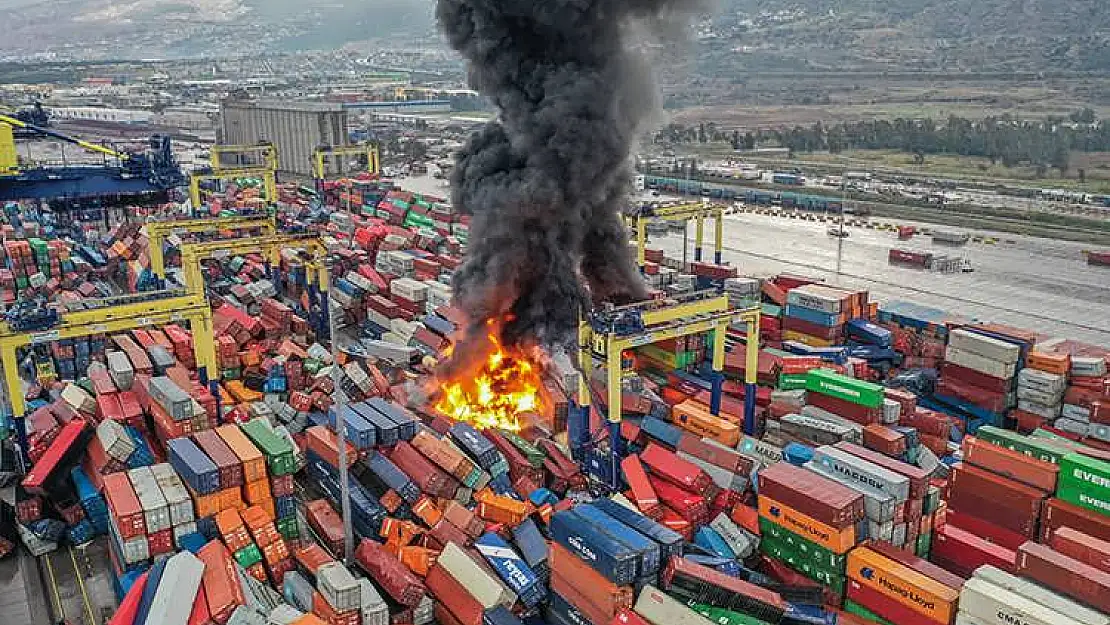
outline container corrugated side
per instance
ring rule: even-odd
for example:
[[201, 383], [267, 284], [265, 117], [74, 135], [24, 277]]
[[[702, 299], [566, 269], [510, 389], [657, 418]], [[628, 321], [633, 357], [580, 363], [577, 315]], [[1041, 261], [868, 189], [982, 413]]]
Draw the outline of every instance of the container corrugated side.
[[992, 566], [981, 566], [974, 573], [974, 579], [984, 581], [1048, 608], [1057, 613], [1065, 615], [1085, 625], [1110, 625], [1110, 616], [1096, 611], [1042, 586]]
[[516, 594], [527, 608], [532, 608], [542, 600], [545, 594], [541, 581], [525, 562], [520, 554], [516, 553], [508, 543], [498, 535], [493, 533], [486, 533], [475, 541], [475, 548], [495, 571], [506, 585]]
[[570, 510], [555, 513], [551, 518], [549, 529], [553, 539], [565, 547], [611, 581], [620, 585], [631, 584], [636, 577], [638, 555], [624, 544], [614, 540], [607, 535], [596, 531], [590, 523]]
[[317, 581], [317, 588], [337, 611], [344, 611], [355, 610], [361, 607], [361, 590], [356, 579], [345, 566], [338, 562], [329, 564], [319, 568], [316, 573]]
[[600, 499], [592, 502], [592, 505], [624, 524], [634, 529], [658, 544], [660, 551], [660, 561], [664, 563], [674, 556], [682, 556], [684, 540], [680, 534], [645, 516], [638, 512], [625, 507], [610, 499]]
[[829, 470], [864, 486], [875, 489], [892, 497], [899, 503], [906, 501], [909, 496], [909, 478], [835, 447], [823, 446], [815, 450], [813, 462], [821, 465]]
[[485, 569], [476, 562], [460, 547], [453, 543], [449, 543], [440, 554], [436, 561], [445, 571], [465, 586], [470, 593], [487, 609], [499, 605], [511, 608], [517, 597], [498, 579], [493, 576]]
[[960, 596], [960, 612], [964, 612], [989, 624], [1006, 625], [1019, 622], [1025, 625], [1079, 625], [1077, 621], [1027, 598], [981, 579], [971, 579], [965, 584]]
[[152, 472], [169, 508], [171, 522], [174, 527], [195, 521], [195, 517], [192, 498], [177, 474], [169, 464], [164, 463], [150, 466]]
[[142, 467], [128, 472], [130, 478], [143, 509], [148, 533], [153, 534], [168, 529], [172, 526], [168, 504], [158, 485], [157, 480], [149, 467]]
[[658, 572], [660, 565], [660, 554], [658, 545], [629, 526], [622, 523], [598, 508], [589, 504], [575, 507], [576, 512], [596, 527], [607, 533], [613, 538], [626, 544], [640, 555], [638, 576], [650, 575]]
[[1057, 552], [1046, 546], [1031, 542], [1021, 545], [1018, 551], [1016, 572], [1020, 575], [1030, 578], [1050, 588], [1079, 600], [1105, 613], [1110, 613], [1110, 574]]
[[713, 622], [698, 614], [683, 604], [652, 585], [647, 585], [641, 592], [635, 604], [634, 609], [636, 613], [649, 621], [653, 625], [713, 625]]
[[865, 515], [869, 520], [879, 523], [884, 523], [892, 521], [896, 513], [897, 503], [893, 496], [853, 480], [849, 477], [833, 471], [813, 461], [805, 463], [805, 468], [819, 475], [837, 482], [863, 495]]
[[160, 625], [187, 625], [189, 611], [182, 609], [181, 605], [191, 605], [196, 597], [202, 582], [205, 567], [203, 563], [192, 554], [186, 551], [172, 556], [168, 561], [148, 616], [147, 622]]
[[950, 623], [955, 615], [959, 592], [931, 579], [872, 550], [865, 548], [858, 548], [848, 553], [847, 574], [849, 579], [878, 592], [931, 619], [943, 623]]

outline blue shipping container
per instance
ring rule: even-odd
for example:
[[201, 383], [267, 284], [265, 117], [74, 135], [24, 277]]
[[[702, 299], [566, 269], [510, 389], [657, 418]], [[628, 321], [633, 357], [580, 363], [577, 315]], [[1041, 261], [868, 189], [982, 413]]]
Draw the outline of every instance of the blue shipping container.
[[179, 438], [168, 441], [169, 461], [178, 474], [197, 494], [209, 494], [219, 490], [219, 474], [218, 469], [211, 459], [200, 450], [193, 441], [187, 438]]
[[477, 550], [499, 576], [519, 598], [526, 608], [532, 608], [542, 601], [546, 595], [546, 588], [542, 582], [521, 557], [507, 542], [495, 533], [487, 533], [477, 538], [474, 544]]
[[620, 585], [629, 585], [635, 580], [638, 567], [639, 555], [626, 545], [597, 530], [592, 523], [574, 512], [574, 510], [556, 512], [552, 517], [549, 528], [552, 538], [615, 584]]
[[[376, 443], [376, 431], [374, 425], [369, 422], [358, 412], [354, 410], [349, 406], [344, 406], [343, 413], [346, 435], [349, 441], [360, 450], [371, 449]], [[329, 409], [326, 416], [328, 424], [333, 431], [337, 431], [337, 417], [335, 409]]]
[[600, 509], [587, 504], [575, 507], [575, 512], [592, 523], [595, 527], [608, 534], [614, 539], [627, 545], [638, 553], [640, 557], [637, 575], [644, 576], [657, 573], [660, 567], [660, 552], [658, 544], [641, 534], [631, 527], [621, 522]]
[[864, 319], [855, 319], [848, 322], [845, 329], [848, 337], [862, 342], [885, 348], [891, 347], [893, 338], [891, 331], [868, 321]]
[[380, 397], [374, 397], [367, 400], [368, 404], [395, 424], [397, 425], [399, 437], [403, 440], [410, 441], [416, 435], [420, 421], [413, 414], [403, 407], [395, 403], [387, 401]]
[[667, 562], [672, 557], [682, 555], [684, 542], [682, 535], [637, 512], [608, 499], [598, 499], [591, 504], [622, 523], [633, 528], [659, 545], [661, 562]]
[[364, 419], [375, 427], [376, 444], [382, 446], [391, 446], [396, 444], [399, 439], [399, 431], [397, 425], [372, 407], [368, 403], [363, 402], [351, 405], [352, 409], [358, 412]]
[[[132, 625], [146, 625], [150, 613], [150, 609], [159, 586], [160, 586], [166, 565], [168, 560], [163, 558], [156, 561], [151, 569], [139, 603], [139, 607]], [[155, 622], [150, 625], [160, 625]]]
[[735, 559], [736, 555], [720, 535], [712, 528], [708, 526], [703, 526], [697, 530], [694, 539], [694, 543], [698, 546], [711, 552], [722, 558], [731, 559]]

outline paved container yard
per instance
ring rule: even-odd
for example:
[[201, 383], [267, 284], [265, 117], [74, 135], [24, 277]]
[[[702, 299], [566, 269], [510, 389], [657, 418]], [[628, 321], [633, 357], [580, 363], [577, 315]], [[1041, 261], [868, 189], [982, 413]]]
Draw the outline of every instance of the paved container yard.
[[[820, 277], [851, 287], [868, 289], [880, 300], [899, 299], [944, 309], [961, 315], [1015, 325], [1044, 333], [1110, 347], [1110, 269], [1086, 265], [1082, 244], [1001, 234], [997, 244], [970, 243], [960, 247], [934, 245], [929, 237], [919, 235], [908, 241], [899, 241], [892, 232], [848, 226], [851, 236], [843, 241], [841, 276], [836, 277], [837, 239], [827, 234], [829, 224], [767, 215], [745, 213], [726, 216], [723, 259], [738, 266], [742, 273], [763, 276], [781, 271]], [[942, 274], [888, 264], [888, 251], [894, 247], [968, 257], [976, 271], [966, 274]], [[681, 233], [654, 238], [651, 245], [662, 246], [670, 256], [681, 257]], [[706, 259], [712, 260], [712, 222], [706, 223]], [[689, 259], [693, 258], [693, 226], [689, 227]]]

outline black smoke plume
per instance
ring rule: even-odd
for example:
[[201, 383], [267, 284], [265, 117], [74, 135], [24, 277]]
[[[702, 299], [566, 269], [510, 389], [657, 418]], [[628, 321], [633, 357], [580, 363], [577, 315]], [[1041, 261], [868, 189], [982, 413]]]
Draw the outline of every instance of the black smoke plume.
[[658, 93], [647, 62], [634, 46], [647, 41], [645, 24], [656, 27], [689, 14], [695, 0], [438, 0], [437, 18], [450, 44], [466, 59], [471, 86], [492, 100], [500, 116], [472, 136], [459, 155], [452, 179], [453, 205], [471, 218], [467, 259], [454, 276], [454, 298], [482, 334], [488, 318], [508, 319], [500, 330], [505, 344], [521, 346], [567, 344], [574, 335], [580, 313], [593, 302], [637, 300], [647, 296], [627, 245], [628, 235], [618, 216], [632, 175], [630, 156], [632, 145], [658, 107]]

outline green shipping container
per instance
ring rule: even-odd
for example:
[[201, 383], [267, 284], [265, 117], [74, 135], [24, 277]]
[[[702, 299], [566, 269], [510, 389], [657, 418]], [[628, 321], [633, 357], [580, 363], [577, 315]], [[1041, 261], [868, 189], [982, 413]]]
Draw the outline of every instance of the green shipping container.
[[242, 432], [256, 445], [266, 458], [270, 472], [276, 476], [288, 475], [296, 472], [296, 464], [292, 449], [288, 441], [274, 432], [264, 417], [258, 417], [241, 425]]
[[828, 587], [837, 594], [844, 594], [846, 579], [844, 572], [830, 571], [818, 566], [796, 553], [792, 548], [777, 540], [762, 536], [760, 543], [760, 552], [786, 564], [796, 571], [815, 581]]
[[817, 544], [765, 518], [760, 517], [759, 524], [762, 538], [774, 541], [797, 553], [802, 558], [828, 571], [844, 573], [846, 565], [847, 554], [836, 554], [831, 550]]
[[844, 602], [843, 608], [844, 612], [857, 616], [880, 625], [895, 625], [890, 621], [884, 619], [869, 609], [861, 605], [850, 599]]
[[778, 385], [778, 390], [801, 390], [807, 387], [807, 374], [781, 374], [779, 378]]
[[1091, 510], [1110, 515], [1110, 463], [1074, 452], [1066, 455], [1061, 460], [1058, 486], [1056, 495], [1061, 499]]
[[766, 622], [749, 615], [705, 604], [691, 602], [687, 605], [697, 613], [720, 625], [767, 625]]
[[234, 558], [242, 567], [247, 568], [261, 561], [262, 559], [262, 553], [257, 545], [252, 544], [239, 550], [234, 553]]
[[533, 468], [542, 468], [546, 457], [543, 451], [542, 451], [520, 436], [512, 432], [505, 431], [501, 433], [528, 461]]
[[806, 390], [827, 395], [870, 408], [881, 408], [884, 396], [884, 390], [882, 386], [841, 375], [826, 369], [816, 369], [808, 372]]
[[300, 529], [296, 517], [286, 517], [284, 518], [279, 518], [275, 523], [278, 531], [284, 538], [292, 540], [300, 537]]
[[919, 534], [915, 543], [915, 553], [918, 557], [927, 558], [931, 552], [932, 532], [924, 534]]
[[993, 426], [982, 426], [976, 431], [976, 436], [985, 441], [1055, 464], [1059, 464], [1061, 460], [1069, 451], [1057, 443], [1048, 439], [1032, 438], [1018, 433]]

